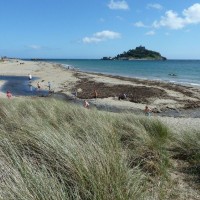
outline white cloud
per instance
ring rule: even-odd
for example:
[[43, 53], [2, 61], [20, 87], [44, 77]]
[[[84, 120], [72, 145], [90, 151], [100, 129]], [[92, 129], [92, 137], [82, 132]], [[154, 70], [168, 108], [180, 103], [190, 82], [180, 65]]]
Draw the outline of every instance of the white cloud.
[[187, 9], [186, 8], [183, 12], [184, 17], [185, 15], [185, 19], [186, 23], [193, 24], [195, 24], [200, 23], [200, 4], [198, 3], [197, 3], [193, 5]]
[[120, 34], [116, 32], [106, 30], [104, 31], [95, 33], [94, 36], [98, 38], [111, 39], [115, 39], [120, 37]]
[[188, 25], [192, 24], [196, 24], [200, 23], [200, 5], [198, 2], [187, 9], [184, 9], [182, 13], [183, 16], [181, 17], [175, 12], [171, 10], [167, 11], [164, 16], [161, 17], [160, 21], [154, 21], [153, 23], [153, 27], [157, 28], [162, 27], [168, 27], [168, 28], [176, 30], [181, 29]]
[[163, 6], [159, 4], [155, 3], [156, 4], [149, 4], [148, 3], [147, 8], [151, 8], [159, 10], [162, 10], [163, 8]]
[[117, 1], [111, 0], [109, 4], [108, 5], [109, 8], [115, 10], [125, 10], [129, 9], [129, 7], [126, 1], [125, 0]]
[[159, 21], [154, 21], [153, 26], [153, 27], [157, 28], [161, 27], [161, 26], [170, 28], [171, 29], [180, 29], [184, 27], [185, 26], [185, 22], [183, 18], [179, 17], [178, 18], [178, 14], [171, 10], [170, 10], [165, 13], [165, 17], [161, 17], [161, 20]]
[[107, 30], [103, 30], [105, 31], [98, 32], [92, 35], [94, 36], [90, 37], [86, 37], [82, 39], [83, 43], [96, 43], [104, 41], [110, 39], [116, 39], [121, 37], [120, 33], [115, 32]]
[[83, 37], [83, 42], [86, 43], [97, 43], [102, 41], [102, 39], [93, 37], [85, 37], [84, 39]]
[[28, 47], [32, 49], [38, 50], [36, 49], [41, 49], [41, 46], [37, 45], [29, 45]]
[[139, 21], [135, 23], [134, 26], [139, 27], [144, 27], [145, 28], [149, 26], [144, 25], [144, 23], [140, 21]]
[[152, 31], [147, 32], [145, 35], [155, 35], [155, 31], [152, 30]]

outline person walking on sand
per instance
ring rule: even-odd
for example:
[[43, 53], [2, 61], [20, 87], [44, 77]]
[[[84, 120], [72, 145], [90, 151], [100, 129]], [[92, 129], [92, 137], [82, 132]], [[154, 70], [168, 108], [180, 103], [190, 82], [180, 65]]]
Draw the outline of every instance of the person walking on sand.
[[88, 101], [84, 100], [83, 106], [86, 108], [89, 108], [89, 104]]
[[96, 90], [94, 90], [94, 98], [97, 99], [98, 94]]
[[37, 82], [37, 88], [39, 91], [41, 87], [39, 82]]
[[151, 115], [151, 111], [152, 111], [146, 104], [144, 111], [144, 112], [146, 116], [150, 116]]
[[13, 94], [9, 91], [7, 91], [6, 95], [8, 99], [11, 99], [12, 95]]

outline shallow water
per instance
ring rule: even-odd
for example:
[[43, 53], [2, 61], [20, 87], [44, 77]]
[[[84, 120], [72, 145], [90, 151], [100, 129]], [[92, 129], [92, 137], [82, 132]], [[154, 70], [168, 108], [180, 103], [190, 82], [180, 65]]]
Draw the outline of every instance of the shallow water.
[[[6, 81], [0, 89], [1, 91], [5, 93], [9, 90], [15, 96], [46, 96], [49, 94], [47, 90], [42, 90], [38, 91], [36, 87], [32, 86], [26, 76], [0, 76], [0, 80]], [[155, 115], [161, 116], [176, 117], [185, 117], [200, 118], [200, 108], [196, 108], [198, 109], [177, 110], [167, 110], [160, 113], [156, 113]], [[115, 106], [114, 106], [92, 105], [95, 107], [99, 110], [102, 110], [112, 112], [118, 112], [116, 113], [123, 112], [130, 112], [136, 114], [140, 114], [144, 113], [140, 110], [132, 110], [132, 111], [124, 109], [121, 109]], [[82, 100], [74, 100], [68, 99], [72, 102], [82, 106]], [[66, 99], [66, 96], [61, 95], [62, 98]], [[33, 80], [37, 80], [37, 77], [34, 77]], [[58, 98], [55, 94], [53, 97]], [[93, 104], [92, 102], [91, 105]]]
[[[0, 76], [0, 80], [6, 81], [5, 82], [0, 89], [2, 92], [6, 93], [7, 91], [11, 91], [12, 95], [17, 96], [30, 96], [43, 95], [47, 95], [48, 93], [48, 91], [46, 90], [42, 90], [38, 91], [36, 87], [33, 86], [26, 76]], [[37, 80], [37, 78], [33, 78], [33, 80]]]
[[171, 109], [162, 112], [156, 115], [162, 116], [175, 117], [192, 118], [200, 118], [200, 108], [195, 108], [193, 109], [187, 109], [183, 110], [185, 109], [175, 110], [169, 110]]

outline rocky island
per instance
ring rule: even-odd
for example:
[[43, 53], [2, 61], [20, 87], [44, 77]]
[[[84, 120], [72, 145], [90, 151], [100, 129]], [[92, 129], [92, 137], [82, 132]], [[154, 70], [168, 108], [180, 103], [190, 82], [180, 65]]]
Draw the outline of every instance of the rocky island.
[[133, 49], [131, 49], [126, 52], [124, 52], [121, 54], [119, 54], [115, 57], [103, 57], [102, 60], [166, 60], [166, 57], [161, 56], [161, 54], [155, 51], [149, 50], [144, 47], [145, 46], [140, 46]]

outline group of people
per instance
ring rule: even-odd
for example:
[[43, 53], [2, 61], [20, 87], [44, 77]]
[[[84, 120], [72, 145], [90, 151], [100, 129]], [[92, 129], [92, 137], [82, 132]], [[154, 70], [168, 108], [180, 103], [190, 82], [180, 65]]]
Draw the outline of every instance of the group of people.
[[[146, 104], [144, 111], [144, 112], [146, 116], [150, 116], [152, 112], [151, 108], [149, 108]], [[124, 94], [120, 94], [118, 97], [118, 100], [123, 100], [127, 98], [127, 96], [124, 92]]]
[[[49, 91], [51, 91], [51, 82], [49, 81], [47, 85]], [[37, 82], [37, 87], [39, 91], [41, 88], [40, 82]]]
[[[144, 112], [146, 116], [150, 116], [152, 111], [146, 104], [144, 111]], [[84, 108], [89, 108], [90, 105], [88, 101], [86, 100], [84, 100], [83, 104]], [[128, 96], [124, 93], [125, 94], [120, 94], [118, 98], [119, 100], [124, 99], [128, 98], [126, 97]], [[10, 91], [7, 91], [7, 96], [9, 99], [13, 96], [12, 95]], [[94, 92], [94, 96], [92, 96], [96, 99], [98, 96], [98, 94], [95, 88]], [[39, 82], [37, 82], [37, 89], [40, 90], [41, 88], [41, 86]], [[47, 86], [50, 92], [51, 89], [51, 84], [49, 81]], [[30, 74], [28, 76], [30, 82], [32, 79], [32, 75]], [[75, 95], [77, 98], [77, 92], [76, 90]]]
[[[144, 112], [146, 116], [150, 116], [152, 111], [151, 108], [149, 108], [146, 104], [144, 111]], [[84, 100], [83, 104], [84, 108], [85, 108], [89, 109], [90, 105], [88, 101], [86, 100]], [[11, 99], [12, 95], [11, 91], [7, 91], [6, 95], [8, 99]], [[127, 98], [126, 97], [126, 95], [124, 94], [120, 95], [118, 98], [119, 100]], [[39, 82], [37, 82], [37, 89], [40, 90], [41, 86]], [[94, 90], [94, 97], [96, 100], [97, 96], [97, 92], [98, 91]], [[48, 85], [47, 85], [50, 92], [51, 88], [51, 84], [52, 83], [48, 82]], [[29, 76], [28, 78], [30, 82], [32, 80], [32, 76], [31, 74], [27, 75]], [[76, 94], [77, 96], [77, 91]]]
[[[6, 93], [7, 98], [10, 99], [12, 98], [12, 94], [11, 91], [8, 90]], [[28, 79], [30, 83], [32, 79], [32, 75], [30, 74], [28, 74]]]
[[[51, 83], [49, 80], [47, 85], [49, 92], [50, 92], [52, 88], [51, 87]], [[30, 74], [28, 74], [29, 85], [30, 84], [31, 84], [32, 79], [32, 75]], [[39, 81], [37, 83], [37, 90], [40, 90], [41, 89], [41, 85]]]
[[[90, 105], [88, 101], [86, 100], [84, 100], [83, 104], [84, 108], [89, 108]], [[93, 98], [97, 99], [98, 95], [97, 90], [94, 90], [94, 93]]]
[[[144, 114], [147, 116], [151, 116], [152, 110], [153, 109], [149, 108], [150, 107], [146, 105], [144, 109]], [[118, 97], [118, 100], [123, 100], [127, 98], [127, 96], [124, 92], [122, 95], [121, 93]], [[83, 103], [84, 108], [89, 108], [90, 106], [89, 102], [86, 100], [84, 100]], [[94, 90], [94, 94], [93, 98], [95, 98], [96, 100], [97, 96], [97, 92], [98, 91]]]

